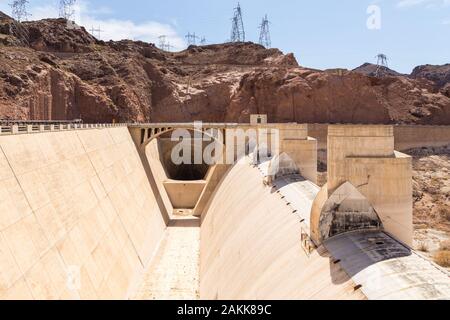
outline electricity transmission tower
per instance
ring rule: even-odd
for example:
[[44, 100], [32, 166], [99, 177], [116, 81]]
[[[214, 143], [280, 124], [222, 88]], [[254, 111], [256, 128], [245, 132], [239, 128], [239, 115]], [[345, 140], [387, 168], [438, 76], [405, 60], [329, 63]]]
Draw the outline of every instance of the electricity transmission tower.
[[202, 37], [200, 41], [200, 44], [203, 45], [201, 46], [206, 45], [206, 38], [204, 37]]
[[260, 28], [260, 31], [259, 44], [267, 48], [270, 48], [271, 46], [271, 40], [269, 26], [270, 23], [266, 14], [265, 16], [262, 20], [262, 22], [259, 28]]
[[167, 37], [166, 35], [162, 35], [158, 37], [159, 39], [159, 43], [158, 47], [162, 50], [170, 52], [170, 51], [175, 47], [171, 45], [170, 42], [167, 41]]
[[187, 40], [188, 44], [188, 46], [192, 45], [196, 45], [196, 40], [200, 38], [196, 36], [195, 33], [192, 34], [188, 32], [189, 33], [185, 36]]
[[234, 15], [232, 19], [232, 27], [231, 38], [231, 42], [245, 42], [245, 33], [243, 19], [242, 15], [242, 11], [239, 2], [237, 6], [234, 10]]
[[12, 15], [15, 20], [20, 22], [22, 21], [26, 21], [30, 15], [27, 11], [26, 7], [29, 2], [28, 0], [14, 0], [10, 5], [12, 8]]
[[164, 49], [162, 49], [168, 52], [171, 52], [175, 47], [170, 44], [170, 42], [167, 42], [165, 45]]
[[60, 0], [59, 5], [59, 14], [60, 18], [63, 18], [67, 20], [72, 20], [73, 17], [75, 13], [74, 8], [74, 6], [76, 2], [76, 0]]
[[91, 35], [95, 37], [95, 35], [96, 31], [98, 36], [97, 39], [99, 39], [101, 38], [101, 33], [104, 31], [100, 29], [102, 28], [99, 27], [96, 29], [92, 26], [90, 30], [91, 31]]
[[379, 76], [380, 72], [384, 67], [384, 69], [388, 68], [388, 59], [386, 55], [384, 54], [379, 54], [376, 56], [377, 60], [377, 68], [375, 74], [377, 76]]
[[162, 35], [158, 37], [159, 41], [159, 43], [158, 47], [163, 50], [164, 50], [164, 49], [166, 42], [167, 37], [166, 35]]
[[25, 45], [29, 45], [30, 36], [28, 30], [20, 22], [27, 20], [30, 15], [27, 11], [26, 6], [29, 1], [25, 0], [14, 0], [10, 5], [12, 9], [12, 15], [15, 20], [10, 25], [11, 34], [21, 41]]

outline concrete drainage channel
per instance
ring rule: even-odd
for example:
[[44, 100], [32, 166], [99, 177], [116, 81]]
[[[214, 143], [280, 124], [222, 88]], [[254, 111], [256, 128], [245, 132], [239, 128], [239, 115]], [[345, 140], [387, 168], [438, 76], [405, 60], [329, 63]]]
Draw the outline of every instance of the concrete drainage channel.
[[145, 274], [135, 299], [142, 300], [168, 299], [187, 300], [194, 300], [200, 298], [199, 289], [200, 230], [200, 219], [188, 216], [175, 216], [171, 221], [166, 231], [163, 239], [157, 252]]
[[171, 205], [166, 209], [172, 212], [164, 237], [154, 257], [146, 271], [135, 299], [170, 299], [193, 300], [200, 298], [199, 270], [200, 264], [200, 213], [194, 216], [195, 209], [208, 183], [210, 167], [204, 164], [196, 165], [174, 165], [170, 157], [174, 143], [168, 139], [160, 138], [154, 142], [157, 146], [152, 146], [159, 154], [159, 159], [163, 170], [158, 166], [151, 166], [153, 172], [160, 171], [160, 175], [155, 176], [163, 177], [161, 193], [166, 193]]

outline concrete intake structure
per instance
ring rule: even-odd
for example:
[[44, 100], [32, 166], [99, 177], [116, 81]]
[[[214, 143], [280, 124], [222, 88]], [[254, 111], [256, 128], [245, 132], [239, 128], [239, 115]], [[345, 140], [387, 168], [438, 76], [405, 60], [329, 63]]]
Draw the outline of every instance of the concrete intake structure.
[[[173, 145], [168, 139], [174, 129], [196, 130], [194, 124], [64, 125], [37, 125], [0, 127], [0, 299], [131, 299], [135, 298], [234, 299], [450, 299], [450, 274], [411, 249], [411, 159], [394, 151], [392, 128], [388, 126], [331, 126], [329, 132], [329, 184], [321, 190], [315, 183], [317, 176], [317, 140], [308, 137], [307, 126], [294, 124], [267, 124], [263, 118], [254, 125], [236, 124], [204, 124], [202, 128], [255, 130], [262, 133], [269, 128], [278, 130], [279, 143], [265, 145], [270, 151], [270, 158], [264, 159], [256, 155], [264, 146], [259, 135], [255, 149], [248, 140], [240, 141], [229, 135], [223, 146], [242, 147], [236, 163], [172, 167], [167, 156]], [[281, 158], [277, 175], [271, 171], [275, 157]]]
[[[397, 239], [411, 247], [413, 235], [412, 224], [412, 161], [410, 156], [394, 151], [394, 143], [393, 126], [372, 126], [338, 125], [329, 127], [328, 140], [328, 181], [321, 191], [313, 206], [311, 232], [316, 243], [320, 243], [329, 236], [323, 234], [324, 230], [320, 230], [321, 219], [326, 219], [322, 216], [327, 209], [328, 215], [336, 215], [331, 208], [336, 206], [345, 207], [344, 211], [351, 212], [368, 211], [369, 215], [377, 215], [385, 230]], [[348, 182], [348, 187], [343, 191], [342, 186]], [[366, 202], [365, 209], [361, 209], [362, 202]], [[354, 217], [353, 213], [349, 218]], [[349, 201], [349, 197], [354, 199]]]

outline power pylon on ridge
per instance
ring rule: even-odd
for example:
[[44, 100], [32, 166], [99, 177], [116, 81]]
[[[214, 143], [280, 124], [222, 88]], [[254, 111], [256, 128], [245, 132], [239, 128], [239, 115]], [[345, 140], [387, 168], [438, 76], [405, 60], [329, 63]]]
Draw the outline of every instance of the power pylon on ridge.
[[234, 15], [232, 19], [232, 29], [230, 42], [245, 42], [245, 33], [243, 20], [242, 11], [239, 2], [237, 6], [234, 10]]
[[166, 35], [162, 35], [158, 37], [159, 41], [159, 48], [163, 50], [166, 43], [167, 36]]
[[200, 41], [200, 44], [203, 45], [201, 46], [206, 45], [206, 38], [204, 37], [202, 37]]
[[262, 22], [259, 28], [260, 28], [260, 31], [259, 44], [267, 48], [270, 48], [271, 46], [271, 41], [269, 25], [270, 23], [266, 14], [265, 16], [262, 20]]
[[27, 11], [27, 4], [30, 2], [27, 0], [14, 0], [10, 5], [12, 9], [12, 16], [15, 20], [20, 22], [28, 20], [28, 17], [31, 16]]
[[74, 6], [76, 2], [76, 0], [60, 0], [59, 5], [59, 17], [68, 20], [72, 20], [75, 13]]
[[189, 31], [188, 34], [185, 36], [187, 40], [188, 46], [192, 45], [196, 45], [197, 38], [198, 40], [199, 38], [197, 35], [196, 37], [195, 31], [192, 35]]
[[377, 76], [379, 75], [381, 70], [384, 68], [388, 68], [388, 59], [386, 55], [381, 53], [376, 56], [377, 60], [377, 68], [375, 74]]
[[99, 27], [96, 29], [92, 26], [90, 30], [91, 31], [91, 35], [95, 37], [95, 35], [96, 31], [98, 36], [97, 39], [101, 39], [101, 33], [104, 31], [100, 29], [102, 28]]
[[172, 50], [173, 48], [174, 50], [175, 46], [173, 46], [169, 43], [171, 42], [167, 42], [165, 45], [163, 50], [168, 51], [166, 52], [171, 52]]
[[159, 49], [170, 52], [170, 51], [175, 47], [171, 45], [170, 42], [167, 41], [167, 37], [166, 35], [162, 35], [158, 37], [159, 39], [159, 46], [158, 44]]

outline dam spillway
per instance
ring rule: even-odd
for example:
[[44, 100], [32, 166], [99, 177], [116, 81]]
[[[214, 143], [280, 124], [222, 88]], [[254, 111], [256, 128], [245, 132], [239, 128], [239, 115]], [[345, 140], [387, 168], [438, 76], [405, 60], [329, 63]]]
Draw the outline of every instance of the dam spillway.
[[[409, 248], [402, 221], [381, 215], [397, 208], [386, 195], [380, 198], [370, 189], [358, 188], [370, 199], [386, 229], [354, 230], [326, 239], [320, 239], [321, 222], [312, 212], [328, 212], [322, 209], [335, 192], [319, 188], [307, 176], [313, 175], [311, 163], [317, 162], [313, 139], [307, 139], [302, 125], [285, 127], [282, 147], [298, 162], [302, 174], [288, 174], [274, 178], [269, 185], [265, 183], [271, 160], [254, 163], [246, 155], [231, 166], [212, 165], [203, 175], [204, 185], [194, 198], [195, 205], [190, 208], [177, 208], [167, 189], [167, 182], [176, 177], [164, 163], [164, 149], [161, 144], [160, 135], [176, 126], [168, 124], [162, 127], [158, 125], [87, 126], [43, 129], [13, 128], [10, 134], [0, 135], [0, 271], [0, 298], [9, 299], [288, 299], [441, 299], [450, 297], [449, 274]], [[408, 167], [405, 158], [391, 154], [390, 133], [384, 130], [377, 148], [386, 154], [382, 164], [386, 169], [392, 163], [397, 170]], [[379, 181], [377, 168], [380, 158], [376, 153], [374, 159], [350, 155], [345, 158], [356, 170], [361, 163], [369, 163], [374, 187]], [[335, 180], [343, 178], [358, 181], [363, 179], [347, 167], [337, 166]], [[335, 132], [336, 140], [347, 139], [348, 132], [338, 127]], [[372, 129], [364, 133], [371, 137], [377, 132]], [[354, 141], [364, 141], [364, 134]]]

